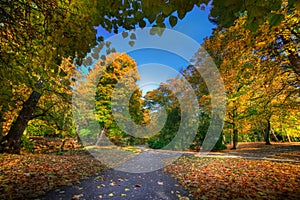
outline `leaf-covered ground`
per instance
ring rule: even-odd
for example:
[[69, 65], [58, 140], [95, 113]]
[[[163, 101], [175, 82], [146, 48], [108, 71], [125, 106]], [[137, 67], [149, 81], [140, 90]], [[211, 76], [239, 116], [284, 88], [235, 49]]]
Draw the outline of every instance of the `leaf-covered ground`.
[[100, 172], [106, 168], [97, 160], [93, 158], [88, 154], [81, 151], [75, 151], [71, 154], [60, 155], [54, 154], [32, 154], [24, 153], [20, 155], [0, 154], [0, 199], [26, 199], [36, 197], [45, 194], [46, 191], [64, 185], [68, 185], [76, 183], [79, 183], [80, 179], [85, 178]]
[[282, 163], [259, 160], [250, 160], [230, 158], [206, 158], [189, 156], [180, 158], [179, 160], [166, 168], [165, 171], [172, 174], [173, 176], [193, 194], [196, 199], [300, 199], [300, 166], [295, 164]]
[[219, 153], [226, 153], [231, 155], [235, 155], [243, 157], [271, 158], [278, 159], [290, 159], [296, 161], [300, 161], [300, 143], [298, 142], [284, 143], [277, 142], [279, 143], [272, 142], [272, 145], [267, 145], [266, 146], [264, 142], [241, 142], [243, 143], [239, 143], [238, 149], [234, 150], [230, 150], [232, 146], [228, 145], [226, 150], [223, 150]]
[[[227, 150], [218, 153], [224, 155], [220, 158], [189, 156], [181, 158], [174, 163], [165, 168], [166, 172], [170, 173], [195, 196], [196, 199], [300, 199], [300, 183], [299, 144], [275, 144], [270, 146], [254, 143], [249, 144], [242, 144], [238, 150], [234, 151]], [[99, 173], [106, 168], [98, 161], [82, 150], [70, 150], [62, 155], [41, 153], [35, 154], [22, 153], [22, 155], [0, 154], [0, 199], [27, 199], [37, 197], [44, 194], [49, 190], [64, 185], [70, 185], [76, 183], [82, 182], [81, 179]], [[294, 164], [282, 162], [272, 162], [264, 160], [247, 160], [242, 158], [255, 158], [261, 159], [266, 156], [278, 159], [294, 159]], [[144, 184], [156, 183], [153, 191], [157, 192], [157, 186], [161, 181], [154, 175], [149, 179]], [[100, 192], [104, 194], [110, 194], [114, 189], [108, 191], [105, 186]], [[123, 149], [135, 153], [140, 152], [133, 148]], [[86, 196], [93, 191], [87, 190], [77, 194], [85, 194]], [[228, 158], [232, 154], [240, 156], [241, 158]], [[164, 188], [169, 182], [164, 182]], [[62, 190], [57, 190], [59, 194]], [[129, 191], [127, 196], [129, 199]], [[134, 195], [141, 195], [137, 193]]]

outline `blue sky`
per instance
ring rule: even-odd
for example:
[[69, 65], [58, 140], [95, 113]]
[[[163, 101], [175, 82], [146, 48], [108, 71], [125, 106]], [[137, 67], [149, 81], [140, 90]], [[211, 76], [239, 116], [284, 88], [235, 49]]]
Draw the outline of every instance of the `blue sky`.
[[[143, 95], [149, 90], [156, 89], [160, 82], [164, 82], [168, 79], [177, 76], [180, 70], [184, 69], [185, 67], [189, 65], [189, 59], [184, 58], [176, 53], [165, 50], [154, 48], [143, 48], [141, 49], [137, 49], [130, 51], [125, 51], [136, 61], [138, 68], [139, 74], [141, 78], [137, 83], [143, 91]], [[171, 28], [166, 22], [168, 28], [179, 32], [194, 40], [198, 45], [202, 44], [204, 38], [211, 35], [212, 30], [215, 26], [209, 22], [208, 18], [209, 12], [209, 7], [204, 10], [200, 10], [200, 8], [195, 6], [193, 10], [186, 15], [183, 20], [179, 20], [175, 27]], [[106, 32], [102, 27], [98, 27], [97, 32], [97, 36], [103, 36], [104, 40], [108, 40], [116, 34]], [[176, 45], [186, 45], [184, 44], [180, 44], [182, 41], [173, 40], [169, 45], [174, 45], [174, 49]], [[119, 45], [124, 45], [121, 41]], [[124, 49], [121, 47], [116, 50], [121, 51], [118, 49]], [[147, 26], [152, 27], [148, 23]], [[192, 53], [196, 53], [194, 49]]]

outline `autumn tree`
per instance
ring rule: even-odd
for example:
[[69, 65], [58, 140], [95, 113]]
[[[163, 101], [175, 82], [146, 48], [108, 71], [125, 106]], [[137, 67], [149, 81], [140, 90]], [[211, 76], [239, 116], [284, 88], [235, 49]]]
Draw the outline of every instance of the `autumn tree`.
[[[277, 30], [287, 25], [287, 21], [291, 16], [287, 14], [285, 19], [278, 25], [270, 28], [269, 21], [259, 27], [259, 34], [254, 34], [247, 29], [246, 24], [248, 16], [246, 15], [236, 20], [235, 24], [227, 29], [220, 29], [215, 31], [213, 37], [206, 41], [205, 46], [214, 59], [219, 68], [225, 83], [227, 98], [227, 123], [231, 124], [233, 136], [233, 149], [237, 148], [238, 136], [238, 132], [247, 132], [254, 128], [248, 125], [260, 124], [260, 130], [264, 132], [266, 143], [269, 144], [269, 135], [271, 128], [271, 117], [280, 113], [287, 106], [292, 105], [294, 100], [289, 97], [298, 92], [295, 86], [298, 76], [295, 70], [289, 70], [289, 65], [293, 65], [288, 57], [283, 54], [273, 53], [272, 48], [277, 42], [264, 43], [265, 38], [270, 36], [271, 42], [276, 35], [270, 35], [270, 30]], [[253, 121], [253, 116], [255, 116], [257, 121]], [[292, 44], [293, 48], [298, 48]], [[284, 51], [284, 47], [279, 49]]]
[[181, 113], [180, 106], [178, 100], [174, 95], [171, 89], [170, 82], [171, 84], [171, 79], [166, 83], [161, 83], [157, 89], [148, 92], [145, 96], [145, 103], [147, 108], [150, 112], [150, 114], [154, 115], [162, 109], [166, 110], [167, 115], [167, 119], [162, 129], [162, 130], [148, 139], [148, 143], [150, 148], [158, 149], [162, 148], [171, 142], [174, 137], [178, 131], [180, 123], [181, 117]]
[[[136, 82], [139, 78], [136, 64], [134, 60], [124, 53], [114, 53], [106, 56], [105, 61], [101, 60], [95, 64], [93, 69], [82, 80], [75, 89], [74, 105], [79, 108], [74, 111], [77, 112], [82, 112], [75, 115], [78, 121], [82, 126], [79, 130], [88, 129], [93, 136], [91, 143], [96, 143], [97, 139], [96, 136], [103, 138], [103, 133], [113, 142], [118, 145], [136, 141], [132, 136], [141, 137], [138, 133], [125, 133], [120, 124], [126, 125], [128, 121], [132, 121], [138, 125], [147, 125], [147, 112], [144, 108], [144, 103], [142, 99], [142, 93], [136, 84]], [[123, 113], [127, 110], [130, 116], [126, 117]], [[96, 120], [97, 124], [92, 127], [91, 123], [94, 123]], [[94, 110], [95, 108], [95, 112], [88, 112]]]
[[[56, 84], [47, 78], [54, 77], [58, 79], [65, 77], [70, 70], [66, 72], [60, 71], [59, 76], [57, 74], [63, 57], [69, 57], [80, 64], [83, 58], [97, 43], [95, 36], [96, 31], [94, 27], [100, 25], [110, 32], [118, 32], [119, 26], [129, 30], [138, 26], [142, 28], [146, 25], [145, 19], [155, 26], [164, 27], [164, 19], [169, 19], [172, 26], [176, 25], [178, 18], [181, 19], [196, 5], [203, 3], [208, 3], [208, 1], [191, 1], [187, 2], [180, 0], [172, 2], [150, 1], [126, 1], [118, 2], [96, 1], [83, 0], [74, 2], [72, 1], [39, 1], [31, 0], [29, 1], [2, 1], [1, 4], [0, 32], [1, 38], [1, 85], [3, 86], [1, 90], [1, 100], [2, 104], [0, 113], [1, 127], [6, 123], [7, 117], [7, 112], [14, 112], [16, 119], [4, 139], [2, 138], [3, 134], [1, 132], [1, 143], [3, 151], [14, 152], [18, 153], [20, 138], [28, 123], [35, 113], [39, 101], [45, 91], [50, 90], [55, 91]], [[30, 96], [24, 96], [20, 95], [18, 99], [24, 99], [20, 105], [13, 101], [13, 87], [27, 87], [30, 92]], [[173, 14], [178, 11], [178, 17]]]
[[[29, 121], [44, 112], [51, 109], [52, 105], [48, 104], [48, 108], [37, 109], [39, 101], [44, 94], [47, 97], [56, 95], [61, 96], [67, 96], [66, 87], [69, 91], [70, 82], [69, 78], [72, 73], [74, 68], [72, 64], [63, 66], [61, 64], [63, 57], [79, 58], [86, 54], [92, 44], [95, 44], [95, 31], [90, 28], [92, 24], [86, 23], [82, 23], [87, 16], [87, 12], [78, 12], [77, 7], [81, 5], [83, 10], [88, 9], [80, 3], [75, 5], [69, 3], [53, 1], [10, 1], [3, 5], [3, 10], [4, 14], [2, 19], [1, 37], [3, 36], [1, 43], [3, 54], [1, 65], [1, 72], [3, 76], [2, 82], [4, 83], [2, 104], [1, 111], [1, 119], [6, 112], [16, 111], [17, 115], [8, 132], [1, 140], [1, 151], [6, 151], [14, 153], [18, 153], [20, 148], [20, 139]], [[12, 97], [12, 87], [25, 87], [29, 92], [28, 96], [22, 96], [22, 93], [16, 94], [19, 97]], [[82, 33], [80, 28], [85, 28], [88, 36], [86, 40], [78, 39]], [[13, 105], [13, 98], [23, 101], [22, 103]], [[67, 102], [67, 98], [63, 97], [64, 101]], [[93, 23], [96, 21], [92, 20], [89, 22]]]
[[[219, 28], [228, 28], [234, 25], [234, 21], [246, 13], [247, 17], [245, 24], [246, 29], [251, 30], [251, 33], [259, 38], [264, 39], [264, 42], [271, 45], [263, 45], [266, 52], [271, 52], [279, 56], [284, 56], [288, 59], [290, 64], [285, 66], [287, 69], [291, 69], [299, 75], [300, 73], [300, 58], [298, 52], [300, 48], [296, 46], [299, 41], [299, 17], [300, 5], [299, 1], [293, 0], [282, 0], [260, 1], [253, 0], [241, 1], [238, 0], [226, 1], [217, 0], [212, 2], [213, 8], [210, 13], [211, 17], [211, 21], [217, 24]], [[268, 23], [269, 29], [272, 30], [269, 34], [263, 36], [259, 28], [263, 24]], [[227, 13], [223, 11], [227, 9]], [[281, 53], [285, 52], [285, 56]]]

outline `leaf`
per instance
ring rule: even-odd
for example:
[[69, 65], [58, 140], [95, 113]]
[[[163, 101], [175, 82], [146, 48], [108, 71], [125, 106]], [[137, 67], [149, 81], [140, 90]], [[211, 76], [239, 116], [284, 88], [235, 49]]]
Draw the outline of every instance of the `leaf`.
[[167, 4], [165, 4], [165, 5], [162, 10], [162, 11], [165, 16], [169, 16], [173, 11], [172, 5], [169, 3]]
[[101, 178], [103, 177], [101, 176], [96, 176], [94, 179], [94, 181], [96, 181], [100, 179]]
[[130, 36], [131, 41], [132, 40], [136, 40], [136, 36], [133, 32]]
[[164, 183], [160, 181], [158, 181], [157, 184], [159, 185], [163, 185]]
[[272, 26], [276, 26], [277, 25], [283, 20], [284, 16], [283, 14], [275, 14], [271, 13], [268, 18], [268, 19], [270, 23], [271, 28]]
[[129, 44], [132, 48], [134, 46], [135, 42], [133, 41], [129, 41]]
[[84, 196], [83, 194], [78, 194], [80, 195], [74, 195], [72, 198], [72, 200], [78, 200]]
[[101, 188], [105, 187], [105, 184], [101, 184], [97, 186], [97, 188]]
[[178, 20], [176, 16], [170, 16], [169, 21], [170, 25], [173, 27], [176, 25]]
[[128, 32], [122, 32], [122, 34], [123, 38], [127, 38], [128, 36]]
[[143, 19], [139, 21], [139, 26], [140, 28], [144, 28], [146, 25], [146, 23]]
[[106, 60], [106, 56], [105, 55], [101, 55], [101, 58], [104, 62]]
[[117, 183], [113, 181], [108, 185], [113, 186], [117, 185], [115, 184]]

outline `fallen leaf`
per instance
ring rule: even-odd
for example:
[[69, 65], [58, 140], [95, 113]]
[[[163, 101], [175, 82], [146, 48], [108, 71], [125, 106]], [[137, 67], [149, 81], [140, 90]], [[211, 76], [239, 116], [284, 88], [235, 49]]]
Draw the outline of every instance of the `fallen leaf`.
[[105, 184], [101, 184], [97, 186], [97, 188], [101, 188], [105, 186]]
[[117, 183], [113, 181], [108, 185], [113, 186], [117, 185], [115, 184]]
[[111, 194], [109, 194], [107, 195], [111, 197], [115, 195], [113, 193], [109, 193]]
[[84, 196], [83, 194], [78, 194], [80, 195], [74, 195], [72, 198], [72, 200], [78, 200]]
[[158, 181], [157, 184], [159, 185], [163, 185], [165, 183]]

